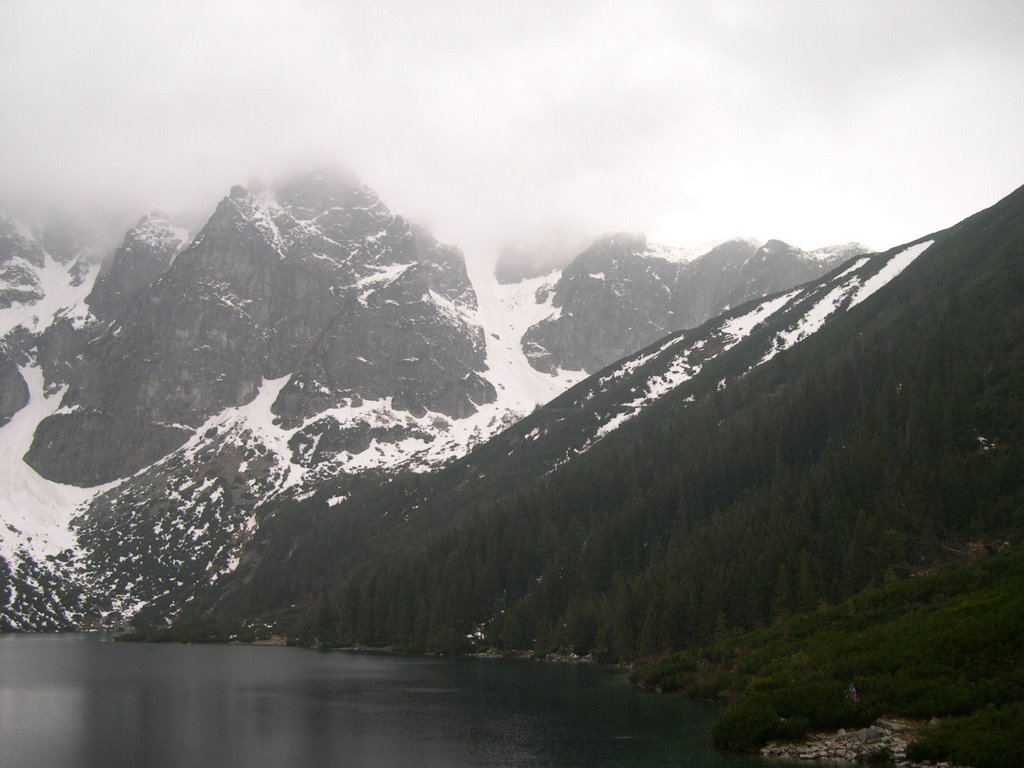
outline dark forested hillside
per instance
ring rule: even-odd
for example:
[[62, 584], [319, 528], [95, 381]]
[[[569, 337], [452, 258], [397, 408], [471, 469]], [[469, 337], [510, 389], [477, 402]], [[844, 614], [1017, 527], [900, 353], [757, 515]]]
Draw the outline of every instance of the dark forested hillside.
[[[240, 571], [227, 593], [199, 600], [181, 619], [264, 615], [324, 643], [402, 646], [417, 649], [459, 649], [476, 642], [507, 650], [570, 650], [618, 660], [666, 651], [765, 624], [775, 617], [846, 597], [866, 587], [891, 582], [954, 557], [973, 543], [1013, 533], [1024, 521], [1024, 188], [993, 207], [936, 236], [930, 250], [892, 283], [809, 338], [720, 389], [708, 388], [686, 408], [681, 391], [665, 398], [586, 452], [549, 474], [526, 476], [497, 469], [503, 459], [492, 446], [440, 476], [395, 480], [345, 516], [319, 510], [313, 531], [297, 534], [299, 515], [282, 509], [266, 524], [261, 556]], [[413, 493], [418, 500], [413, 517], [397, 525], [386, 513], [409, 514], [399, 500]], [[735, 375], [754, 363], [731, 360]], [[302, 509], [306, 516], [322, 500], [318, 496]], [[358, 546], [361, 564], [345, 556]]]

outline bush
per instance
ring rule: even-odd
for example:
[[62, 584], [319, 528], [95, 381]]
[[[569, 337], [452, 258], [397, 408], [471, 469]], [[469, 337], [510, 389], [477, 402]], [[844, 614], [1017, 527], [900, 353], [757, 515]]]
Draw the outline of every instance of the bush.
[[849, 699], [846, 685], [832, 680], [795, 683], [766, 694], [766, 699], [777, 714], [786, 720], [795, 719], [808, 721], [810, 728], [825, 730], [868, 725], [876, 719], [878, 713], [866, 696], [857, 704]]
[[1020, 768], [1024, 763], [1024, 702], [999, 708], [991, 705], [968, 717], [947, 718], [923, 731], [920, 738], [909, 747], [907, 755], [912, 760], [948, 761], [977, 768]]
[[[713, 725], [711, 735], [715, 748], [739, 751], [756, 751], [779, 733], [789, 730], [768, 703], [758, 699], [750, 699], [726, 709]], [[802, 734], [786, 734], [786, 738], [794, 738]]]

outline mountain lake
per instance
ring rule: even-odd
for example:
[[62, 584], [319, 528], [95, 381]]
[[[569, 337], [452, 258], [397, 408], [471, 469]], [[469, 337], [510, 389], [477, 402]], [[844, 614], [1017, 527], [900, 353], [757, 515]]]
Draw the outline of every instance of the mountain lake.
[[164, 645], [119, 643], [102, 634], [24, 635], [0, 635], [0, 766], [13, 768], [209, 766], [268, 767], [420, 768], [661, 766], [680, 768], [749, 768], [762, 763], [758, 759], [720, 753], [710, 748], [708, 732], [715, 709], [680, 698], [642, 692], [630, 686], [624, 672], [590, 665], [487, 658], [445, 658], [255, 646]]

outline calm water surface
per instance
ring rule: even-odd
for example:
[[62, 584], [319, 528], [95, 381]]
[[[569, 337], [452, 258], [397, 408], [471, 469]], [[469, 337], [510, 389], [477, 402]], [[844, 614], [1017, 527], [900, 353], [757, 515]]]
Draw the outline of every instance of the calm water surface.
[[621, 673], [589, 666], [488, 659], [441, 659], [265, 647], [116, 644], [98, 635], [0, 636], [0, 766], [14, 768], [202, 766], [392, 768], [465, 768], [480, 766], [528, 766], [532, 768], [627, 766], [674, 766], [680, 768], [751, 768], [759, 762], [714, 752], [706, 741], [712, 709], [677, 698], [646, 694], [630, 687]]

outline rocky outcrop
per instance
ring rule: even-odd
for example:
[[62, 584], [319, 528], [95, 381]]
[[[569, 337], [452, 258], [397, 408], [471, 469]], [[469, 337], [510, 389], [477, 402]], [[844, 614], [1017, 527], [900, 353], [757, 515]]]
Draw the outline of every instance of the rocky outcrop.
[[844, 261], [841, 256], [816, 256], [778, 240], [770, 240], [758, 247], [752, 240], [733, 240], [718, 246], [686, 266], [680, 273], [677, 298], [685, 322], [697, 324], [731, 307], [737, 306], [749, 300], [793, 287], [820, 276]]
[[393, 407], [420, 416], [429, 410], [454, 418], [463, 418], [475, 411], [477, 405], [494, 400], [494, 388], [480, 375], [486, 354], [482, 328], [469, 320], [477, 303], [459, 250], [439, 244], [425, 233], [412, 234], [412, 247], [408, 263], [382, 266], [377, 273], [362, 277], [349, 288], [338, 290], [339, 308], [312, 343], [273, 407], [285, 427], [294, 427], [329, 408], [391, 397]]
[[523, 348], [534, 368], [547, 372], [560, 368], [592, 372], [674, 330], [673, 290], [680, 266], [660, 258], [647, 258], [647, 242], [643, 236], [621, 233], [602, 238], [581, 254], [563, 271], [550, 296], [537, 296], [538, 304], [548, 299], [557, 311], [553, 316], [529, 329], [522, 339]]
[[[916, 763], [906, 759], [907, 748], [923, 723], [893, 718], [879, 720], [870, 727], [849, 731], [842, 729], [836, 732], [814, 734], [800, 741], [788, 742], [771, 742], [760, 750], [762, 757], [787, 761], [843, 763], [891, 764], [905, 768], [925, 768], [926, 764]], [[929, 768], [957, 768], [948, 763], [928, 764]]]

